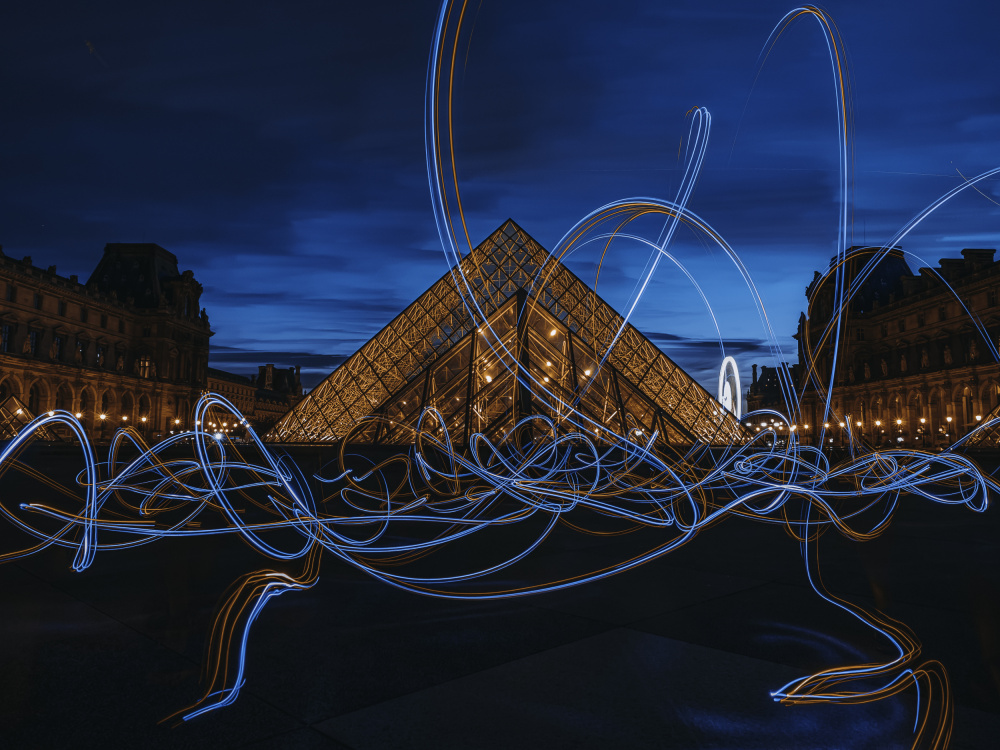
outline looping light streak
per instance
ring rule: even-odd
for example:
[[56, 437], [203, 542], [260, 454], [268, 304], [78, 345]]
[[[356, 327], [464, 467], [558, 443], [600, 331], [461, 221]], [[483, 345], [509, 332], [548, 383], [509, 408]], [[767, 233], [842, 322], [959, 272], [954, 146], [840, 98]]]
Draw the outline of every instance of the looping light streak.
[[[288, 456], [276, 456], [248, 426], [244, 443], [208, 432], [204, 426], [228, 416], [244, 418], [225, 398], [206, 394], [195, 407], [194, 429], [150, 446], [131, 428], [115, 433], [106, 463], [99, 463], [82, 427], [72, 414], [60, 410], [33, 420], [0, 453], [0, 477], [12, 469], [53, 489], [67, 501], [0, 504], [2, 518], [34, 540], [22, 549], [0, 552], [0, 562], [38, 553], [52, 545], [75, 549], [74, 570], [85, 571], [98, 555], [178, 536], [237, 535], [265, 557], [286, 564], [302, 560], [299, 573], [268, 569], [244, 575], [227, 593], [213, 626], [206, 666], [207, 690], [200, 700], [172, 718], [188, 720], [235, 701], [245, 680], [245, 657], [251, 625], [270, 598], [316, 585], [323, 552], [397, 588], [446, 599], [496, 599], [554, 591], [614, 575], [672, 552], [731, 515], [783, 527], [801, 544], [807, 578], [818, 595], [884, 636], [897, 654], [889, 661], [831, 668], [790, 682], [771, 694], [784, 703], [854, 703], [884, 699], [916, 685], [920, 704], [914, 728], [916, 746], [945, 747], [950, 736], [952, 707], [946, 671], [935, 661], [920, 662], [920, 642], [904, 624], [835, 596], [824, 586], [819, 567], [819, 538], [829, 529], [861, 543], [886, 531], [899, 504], [917, 498], [983, 512], [1000, 486], [957, 449], [972, 433], [941, 453], [871, 449], [852, 433], [850, 458], [834, 464], [822, 450], [801, 443], [797, 433], [764, 426], [741, 443], [667, 459], [657, 448], [657, 435], [617, 434], [563, 404], [559, 421], [540, 415], [524, 417], [499, 441], [474, 433], [465, 452], [456, 449], [441, 413], [428, 407], [411, 426], [412, 449], [378, 462], [348, 452], [353, 432], [343, 439], [337, 459], [314, 476], [306, 476]], [[627, 323], [661, 261], [667, 259], [689, 279], [715, 320], [701, 287], [668, 246], [681, 222], [715, 242], [744, 280], [776, 360], [781, 354], [761, 297], [739, 255], [721, 235], [688, 207], [707, 148], [711, 117], [706, 109], [694, 108], [691, 117], [682, 183], [674, 199], [638, 198], [613, 201], [587, 214], [562, 237], [553, 254], [560, 259], [590, 243], [603, 243], [602, 264], [612, 244], [622, 239], [647, 248], [651, 254], [624, 317]], [[471, 247], [461, 202], [452, 124], [453, 84], [466, 1], [442, 1], [428, 65], [425, 129], [428, 175], [435, 219], [452, 276], [477, 324], [490, 326], [459, 266], [462, 245]], [[851, 286], [844, 282], [848, 225], [851, 109], [842, 42], [830, 17], [811, 5], [786, 14], [768, 40], [759, 64], [795, 18], [810, 17], [818, 21], [830, 53], [838, 111], [842, 206], [838, 229], [838, 261], [827, 274], [835, 286], [836, 311], [820, 342], [807, 342], [811, 381], [824, 397], [829, 416], [842, 318], [875, 258]], [[621, 560], [591, 568], [582, 559], [576, 572], [566, 578], [507, 582], [497, 577], [531, 556], [559, 524], [588, 535], [623, 535], [652, 527], [661, 536], [653, 546], [643, 545]], [[65, 487], [20, 459], [24, 451], [46, 425], [64, 424], [79, 441], [82, 465], [74, 487]], [[794, 424], [801, 396], [786, 371], [779, 372], [787, 409], [746, 413], [741, 421]], [[921, 212], [876, 254], [880, 258], [926, 216], [961, 191], [999, 172], [993, 169], [963, 183]], [[640, 217], [656, 217], [661, 228], [655, 239], [631, 230]], [[835, 349], [830, 373], [819, 372], [814, 355], [830, 341]], [[536, 393], [547, 389], [516, 364], [514, 375]], [[358, 433], [385, 418], [371, 415], [354, 427]], [[991, 429], [998, 420], [989, 420], [975, 430]], [[613, 341], [600, 354], [604, 363]]]

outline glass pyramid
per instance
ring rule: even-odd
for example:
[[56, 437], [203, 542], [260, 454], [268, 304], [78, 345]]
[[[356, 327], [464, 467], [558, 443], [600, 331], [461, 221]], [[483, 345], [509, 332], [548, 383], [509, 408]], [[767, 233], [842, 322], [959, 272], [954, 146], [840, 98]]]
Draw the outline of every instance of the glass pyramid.
[[524, 417], [534, 414], [547, 416], [564, 432], [584, 430], [598, 437], [607, 429], [643, 444], [657, 430], [657, 447], [743, 443], [749, 436], [737, 419], [630, 324], [608, 354], [604, 367], [597, 366], [623, 320], [606, 302], [510, 219], [460, 262], [488, 324], [477, 327], [466, 309], [449, 271], [313, 390], [277, 423], [266, 439], [281, 443], [327, 443], [347, 438], [349, 443], [412, 444], [416, 424], [425, 407], [436, 407], [446, 424], [424, 425], [424, 429], [448, 430], [453, 445], [465, 445], [473, 432], [500, 440]]
[[980, 427], [961, 444], [967, 449], [978, 450], [996, 450], [1000, 445], [1000, 422], [993, 424], [989, 424], [1000, 417], [1000, 403], [993, 410], [982, 419], [981, 424], [989, 426]]
[[[9, 440], [13, 438], [20, 432], [22, 428], [34, 419], [36, 415], [32, 414], [26, 405], [16, 396], [11, 395], [0, 404], [0, 440]], [[41, 427], [35, 433], [37, 438], [43, 440], [52, 440], [54, 436], [53, 432], [46, 427]]]

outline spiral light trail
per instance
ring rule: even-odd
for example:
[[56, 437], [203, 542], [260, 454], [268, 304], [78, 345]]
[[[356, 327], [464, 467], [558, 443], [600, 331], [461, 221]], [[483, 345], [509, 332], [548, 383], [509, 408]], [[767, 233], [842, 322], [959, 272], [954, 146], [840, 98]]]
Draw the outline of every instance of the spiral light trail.
[[[903, 624], [834, 595], [824, 585], [820, 570], [820, 535], [829, 530], [861, 543], [886, 530], [901, 502], [928, 501], [983, 511], [1000, 486], [954, 446], [938, 454], [906, 449], [875, 450], [853, 435], [851, 458], [835, 465], [820, 449], [801, 443], [793, 430], [780, 442], [773, 424], [736, 445], [668, 460], [656, 450], [657, 435], [614, 434], [564, 403], [562, 421], [530, 415], [499, 441], [473, 434], [466, 452], [453, 447], [443, 416], [429, 407], [412, 426], [413, 448], [377, 464], [349, 454], [347, 434], [335, 461], [316, 476], [306, 476], [289, 458], [275, 455], [247, 425], [245, 444], [207, 431], [205, 424], [231, 418], [245, 426], [244, 416], [224, 398], [206, 394], [195, 407], [194, 430], [149, 446], [130, 428], [115, 434], [107, 462], [99, 462], [79, 421], [61, 410], [34, 419], [0, 452], [0, 475], [17, 470], [70, 496], [59, 503], [0, 501], [0, 515], [35, 541], [22, 549], [0, 551], [0, 563], [36, 554], [53, 545], [74, 550], [73, 569], [83, 572], [100, 554], [183, 536], [238, 535], [267, 559], [301, 564], [299, 575], [267, 569], [245, 575], [230, 588], [214, 622], [206, 668], [208, 687], [199, 701], [176, 715], [184, 721], [235, 701], [242, 686], [248, 635], [256, 617], [271, 598], [315, 585], [325, 553], [391, 586], [431, 596], [455, 599], [498, 599], [552, 591], [611, 576], [672, 552], [731, 515], [785, 527], [802, 547], [806, 575], [818, 595], [887, 638], [895, 653], [889, 661], [832, 667], [774, 689], [773, 698], [786, 703], [856, 703], [879, 700], [916, 687], [918, 698], [914, 746], [945, 747], [950, 736], [952, 708], [946, 671], [937, 661], [921, 661], [919, 639]], [[761, 297], [733, 247], [688, 206], [708, 144], [710, 114], [701, 107], [692, 110], [683, 179], [674, 200], [638, 198], [613, 201], [585, 216], [565, 234], [554, 253], [560, 259], [587, 243], [602, 243], [604, 258], [611, 243], [624, 239], [647, 248], [651, 256], [625, 316], [626, 323], [661, 260], [672, 261], [700, 288], [668, 248], [681, 222], [715, 243], [742, 277], [776, 356], [780, 352]], [[452, 126], [453, 84], [466, 10], [465, 0], [443, 0], [428, 65], [425, 134], [433, 210], [447, 260], [470, 313], [484, 327], [489, 325], [459, 264], [469, 240], [462, 208]], [[804, 16], [818, 21], [830, 54], [837, 103], [841, 178], [837, 261], [827, 275], [835, 285], [837, 311], [819, 342], [806, 342], [810, 381], [822, 396], [830, 419], [834, 373], [818, 371], [815, 352], [839, 341], [843, 314], [866, 274], [847, 284], [844, 270], [849, 211], [851, 106], [842, 40], [828, 14], [807, 5], [786, 14], [767, 41], [760, 64], [793, 21]], [[615, 563], [592, 568], [582, 559], [574, 575], [511, 585], [496, 574], [531, 556], [559, 523], [584, 534], [593, 522], [618, 524], [621, 532], [657, 528], [659, 541]], [[75, 488], [65, 488], [22, 460], [26, 446], [53, 424], [66, 425], [79, 441], [81, 468]], [[481, 563], [450, 557], [447, 572], [427, 573], [422, 564], [430, 555], [486, 533], [508, 542], [489, 546], [495, 558]], [[801, 395], [786, 373], [782, 382], [786, 410], [748, 413], [743, 419], [793, 423]], [[924, 210], [873, 257], [866, 270], [939, 205], [1000, 169], [969, 179]], [[536, 393], [546, 389], [510, 356], [514, 376]], [[655, 239], [632, 231], [640, 217], [654, 217], [661, 228]], [[520, 442], [513, 436], [529, 425], [538, 439]], [[383, 418], [372, 415], [355, 428], [361, 430]], [[987, 431], [1000, 419], [976, 427]]]

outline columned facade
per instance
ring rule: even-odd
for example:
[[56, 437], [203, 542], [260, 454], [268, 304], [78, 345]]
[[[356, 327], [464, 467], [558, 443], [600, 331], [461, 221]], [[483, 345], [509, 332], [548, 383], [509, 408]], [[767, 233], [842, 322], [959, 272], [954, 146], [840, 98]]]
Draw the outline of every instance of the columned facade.
[[87, 432], [96, 440], [109, 439], [119, 426], [133, 426], [151, 440], [176, 430], [190, 429], [193, 407], [206, 385], [210, 330], [207, 314], [198, 308], [202, 289], [191, 271], [178, 272], [176, 257], [156, 244], [108, 244], [97, 267], [85, 285], [75, 276], [59, 277], [54, 266], [44, 269], [33, 266], [30, 256], [18, 261], [0, 254], [0, 404], [15, 395], [33, 415], [61, 408], [77, 415]]
[[[967, 433], [1000, 402], [1000, 366], [997, 362], [997, 348], [1000, 344], [1000, 263], [994, 260], [995, 250], [963, 249], [961, 259], [941, 259], [939, 267], [912, 273], [899, 249], [892, 250], [875, 268], [865, 269], [876, 248], [850, 248], [844, 270], [845, 281], [857, 288], [841, 320], [827, 444], [845, 444], [849, 431], [876, 446], [900, 445], [933, 449], [952, 443]], [[798, 427], [803, 441], [815, 443], [824, 418], [824, 399], [815, 385], [818, 378], [826, 388], [833, 359], [834, 325], [834, 261], [826, 275], [817, 273], [806, 291], [810, 314], [801, 316], [796, 337], [799, 343], [799, 363], [791, 370], [803, 397]], [[783, 408], [766, 369], [750, 388], [748, 399], [753, 409], [766, 405]]]

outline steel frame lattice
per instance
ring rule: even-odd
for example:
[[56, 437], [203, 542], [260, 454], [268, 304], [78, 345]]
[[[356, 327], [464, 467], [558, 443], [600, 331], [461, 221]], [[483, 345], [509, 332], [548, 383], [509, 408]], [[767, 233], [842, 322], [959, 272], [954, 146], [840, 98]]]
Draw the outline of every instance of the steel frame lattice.
[[[463, 445], [474, 431], [498, 436], [529, 413], [544, 414], [560, 424], [569, 411], [543, 391], [532, 393], [508, 371], [529, 372], [554, 395], [595, 422], [618, 434], [660, 434], [662, 443], [673, 445], [744, 443], [749, 436], [737, 419], [633, 326], [627, 324], [599, 370], [597, 366], [622, 324], [623, 318], [581, 280], [509, 219], [461, 261], [461, 269], [489, 323], [488, 333], [476, 328], [449, 271], [332, 373], [275, 425], [266, 439], [281, 443], [332, 443], [343, 438], [371, 414], [385, 418], [351, 434], [353, 442], [411, 443], [412, 429], [425, 405], [439, 409], [454, 443]], [[519, 359], [501, 364], [494, 348], [501, 341]]]
[[[17, 396], [11, 395], [0, 404], [0, 440], [7, 440], [12, 439], [29, 423], [36, 417]], [[57, 435], [44, 426], [35, 431], [41, 440], [53, 440]]]

